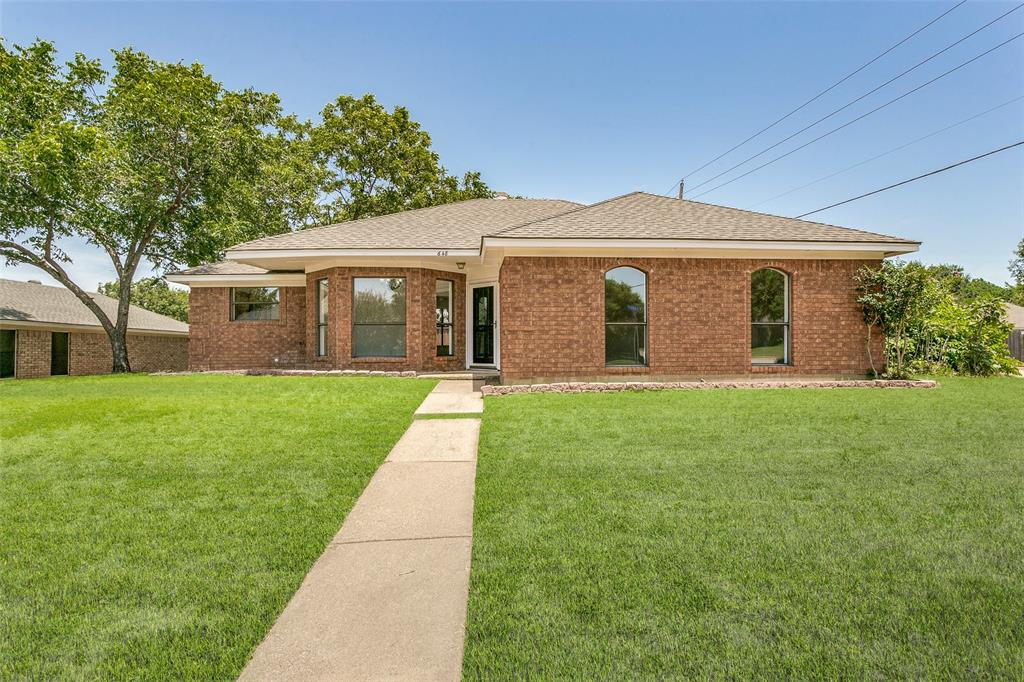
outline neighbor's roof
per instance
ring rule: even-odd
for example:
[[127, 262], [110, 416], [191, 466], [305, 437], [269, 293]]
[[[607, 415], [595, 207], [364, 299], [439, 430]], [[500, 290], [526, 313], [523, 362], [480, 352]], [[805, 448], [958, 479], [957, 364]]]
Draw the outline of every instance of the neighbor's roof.
[[1019, 329], [1024, 328], [1024, 307], [1011, 303], [1005, 303], [1007, 320], [1013, 324], [1015, 329]]
[[475, 199], [357, 220], [263, 238], [234, 246], [230, 250], [325, 249], [474, 249], [479, 247], [482, 236], [565, 212], [580, 207], [577, 203], [565, 200], [488, 198]]
[[[60, 325], [101, 327], [93, 312], [68, 289], [37, 283], [0, 279], [0, 322], [27, 322]], [[188, 324], [135, 306], [131, 306], [129, 312], [128, 330], [184, 334], [188, 334]], [[117, 300], [91, 291], [90, 296], [113, 321], [117, 314]]]
[[754, 241], [882, 242], [915, 244], [919, 242], [864, 231], [710, 204], [655, 195], [642, 192], [635, 192], [506, 230], [493, 236], [504, 238], [711, 240]]

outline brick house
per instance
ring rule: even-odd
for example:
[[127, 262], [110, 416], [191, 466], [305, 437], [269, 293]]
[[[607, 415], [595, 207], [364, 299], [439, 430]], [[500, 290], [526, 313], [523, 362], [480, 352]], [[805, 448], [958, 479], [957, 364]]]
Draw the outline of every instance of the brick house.
[[918, 250], [919, 242], [873, 233], [637, 192], [587, 206], [567, 201], [501, 198], [473, 200], [279, 235], [229, 248], [225, 261], [170, 274], [168, 280], [190, 285], [190, 365], [192, 369], [299, 368], [440, 371], [485, 367], [499, 372], [503, 381], [613, 378], [736, 376], [759, 374], [852, 376], [867, 373], [866, 329], [854, 297], [853, 273], [861, 266]]
[[[0, 279], [0, 378], [26, 378], [56, 375], [85, 375], [110, 373], [113, 362], [109, 338], [92, 312], [69, 289], [37, 283]], [[188, 324], [135, 306], [130, 306], [127, 340], [130, 365], [134, 371], [182, 371], [188, 368]], [[92, 299], [114, 320], [117, 313], [117, 300], [92, 292]]]

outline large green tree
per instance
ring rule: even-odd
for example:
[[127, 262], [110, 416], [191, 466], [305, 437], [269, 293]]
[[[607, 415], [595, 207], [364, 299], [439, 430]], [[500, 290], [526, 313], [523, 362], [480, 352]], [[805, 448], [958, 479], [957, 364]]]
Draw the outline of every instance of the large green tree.
[[[79, 53], [67, 64], [59, 64], [53, 44], [43, 41], [10, 49], [0, 40], [0, 254], [9, 262], [35, 265], [70, 289], [95, 315], [111, 340], [113, 372], [129, 371], [126, 332], [134, 275], [144, 258], [159, 268], [214, 259], [231, 243], [286, 229], [301, 218], [304, 199], [289, 199], [286, 195], [307, 196], [303, 167], [282, 161], [283, 152], [299, 134], [294, 129], [278, 128], [280, 109], [277, 95], [225, 89], [198, 65], [160, 63], [131, 48], [113, 52], [113, 75]], [[110, 318], [69, 275], [65, 267], [71, 260], [61, 243], [76, 237], [107, 252], [115, 270], [119, 305], [116, 317]]]
[[1011, 289], [1011, 301], [1019, 305], [1024, 306], [1024, 238], [1022, 238], [1017, 247], [1013, 257], [1009, 264], [1009, 269], [1011, 274], [1015, 280], [1015, 285]]
[[[171, 288], [166, 281], [158, 277], [148, 277], [135, 282], [132, 287], [130, 298], [130, 304], [188, 323], [189, 298], [186, 290]], [[97, 291], [102, 294], [112, 298], [119, 299], [120, 295], [120, 286], [118, 281], [99, 283]]]
[[308, 159], [316, 167], [319, 178], [318, 208], [312, 220], [320, 224], [387, 214], [467, 199], [492, 196], [478, 172], [466, 172], [461, 179], [448, 173], [431, 147], [431, 138], [402, 106], [389, 111], [369, 93], [360, 98], [341, 96], [324, 108], [319, 123], [309, 123], [300, 133]]

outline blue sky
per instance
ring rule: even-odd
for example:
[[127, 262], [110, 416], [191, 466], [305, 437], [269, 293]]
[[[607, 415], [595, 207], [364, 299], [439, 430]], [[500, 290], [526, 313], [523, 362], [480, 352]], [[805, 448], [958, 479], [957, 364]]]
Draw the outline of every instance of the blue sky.
[[[405, 105], [431, 135], [444, 164], [454, 173], [476, 168], [493, 188], [515, 194], [590, 202], [635, 190], [666, 193], [674, 181], [774, 120], [952, 6], [953, 2], [757, 2], [617, 4], [473, 3], [25, 3], [0, 0], [0, 32], [8, 42], [26, 43], [39, 36], [53, 41], [66, 56], [77, 51], [109, 61], [109, 49], [131, 45], [165, 61], [199, 61], [229, 88], [249, 87], [278, 92], [286, 110], [311, 118], [336, 95], [372, 93], [388, 106]], [[1024, 139], [1024, 99], [912, 146], [772, 202], [766, 199], [1024, 95], [1024, 37], [830, 137], [699, 200], [793, 216]], [[927, 262], [958, 262], [973, 274], [1002, 284], [1012, 249], [1024, 234], [1024, 147], [925, 180], [813, 216], [816, 220], [923, 240], [920, 258]], [[686, 182], [690, 188], [835, 109], [1012, 8], [1014, 4], [971, 1], [790, 119]], [[1024, 30], [1024, 8], [821, 125], [761, 158], [767, 160], [880, 104]], [[72, 273], [89, 286], [113, 276], [104, 254], [74, 243]], [[4, 268], [2, 277], [46, 279], [36, 269]]]

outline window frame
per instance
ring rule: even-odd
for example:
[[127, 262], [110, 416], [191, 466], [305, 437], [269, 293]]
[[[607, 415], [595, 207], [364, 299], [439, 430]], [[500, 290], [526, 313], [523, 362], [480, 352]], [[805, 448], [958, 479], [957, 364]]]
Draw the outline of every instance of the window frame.
[[[351, 281], [351, 347], [350, 352], [353, 359], [377, 358], [400, 359], [408, 359], [408, 279], [404, 276], [393, 276], [382, 275], [378, 276], [352, 276]], [[358, 280], [402, 280], [404, 294], [403, 323], [356, 323], [356, 284]], [[356, 354], [355, 331], [358, 326], [401, 326], [403, 330], [403, 355], [382, 355], [378, 354], [368, 355]]]
[[455, 357], [455, 351], [454, 336], [456, 304], [454, 299], [455, 295], [455, 284], [454, 280], [439, 278], [435, 280], [435, 319], [437, 310], [440, 310], [436, 307], [437, 287], [437, 283], [442, 282], [448, 283], [449, 291], [449, 302], [448, 306], [449, 320], [447, 323], [436, 321], [436, 331], [440, 334], [440, 338], [443, 342], [445, 329], [447, 329], [448, 346], [448, 353], [443, 353], [439, 352], [440, 345], [435, 344], [435, 349], [436, 357]]
[[[281, 319], [281, 287], [276, 286], [268, 287], [257, 287], [249, 286], [247, 287], [230, 287], [229, 296], [229, 320], [233, 322], [248, 323], [266, 323], [279, 322]], [[267, 290], [274, 289], [277, 293], [277, 298], [276, 302], [236, 302], [235, 298], [237, 290], [245, 290], [248, 289], [258, 289]], [[276, 316], [263, 319], [238, 319], [236, 311], [236, 305], [246, 305], [257, 306], [276, 307]]]
[[[748, 296], [748, 301], [750, 305], [749, 326], [751, 345], [753, 341], [753, 330], [755, 326], [778, 326], [783, 328], [783, 362], [757, 362], [753, 356], [753, 345], [750, 346], [751, 355], [750, 360], [752, 367], [783, 367], [792, 365], [792, 357], [791, 344], [792, 340], [791, 323], [791, 274], [777, 267], [767, 266], [752, 270], [749, 277], [750, 289]], [[753, 288], [752, 283], [754, 274], [766, 270], [770, 270], [780, 273], [783, 277], [783, 322], [754, 322], [753, 317]]]
[[[650, 366], [649, 338], [649, 300], [648, 289], [650, 281], [650, 277], [647, 271], [630, 264], [621, 264], [604, 271], [602, 278], [604, 333], [604, 353], [605, 357], [604, 366], [608, 368], [646, 368]], [[607, 322], [607, 283], [609, 274], [617, 270], [626, 268], [633, 270], [642, 274], [644, 279], [644, 309], [643, 322]], [[643, 331], [643, 362], [639, 364], [609, 364], [608, 359], [608, 326], [641, 326]]]
[[327, 344], [329, 305], [329, 297], [330, 295], [328, 278], [321, 278], [316, 281], [316, 318], [315, 322], [316, 352], [316, 357], [324, 357], [328, 355], [327, 348]]

